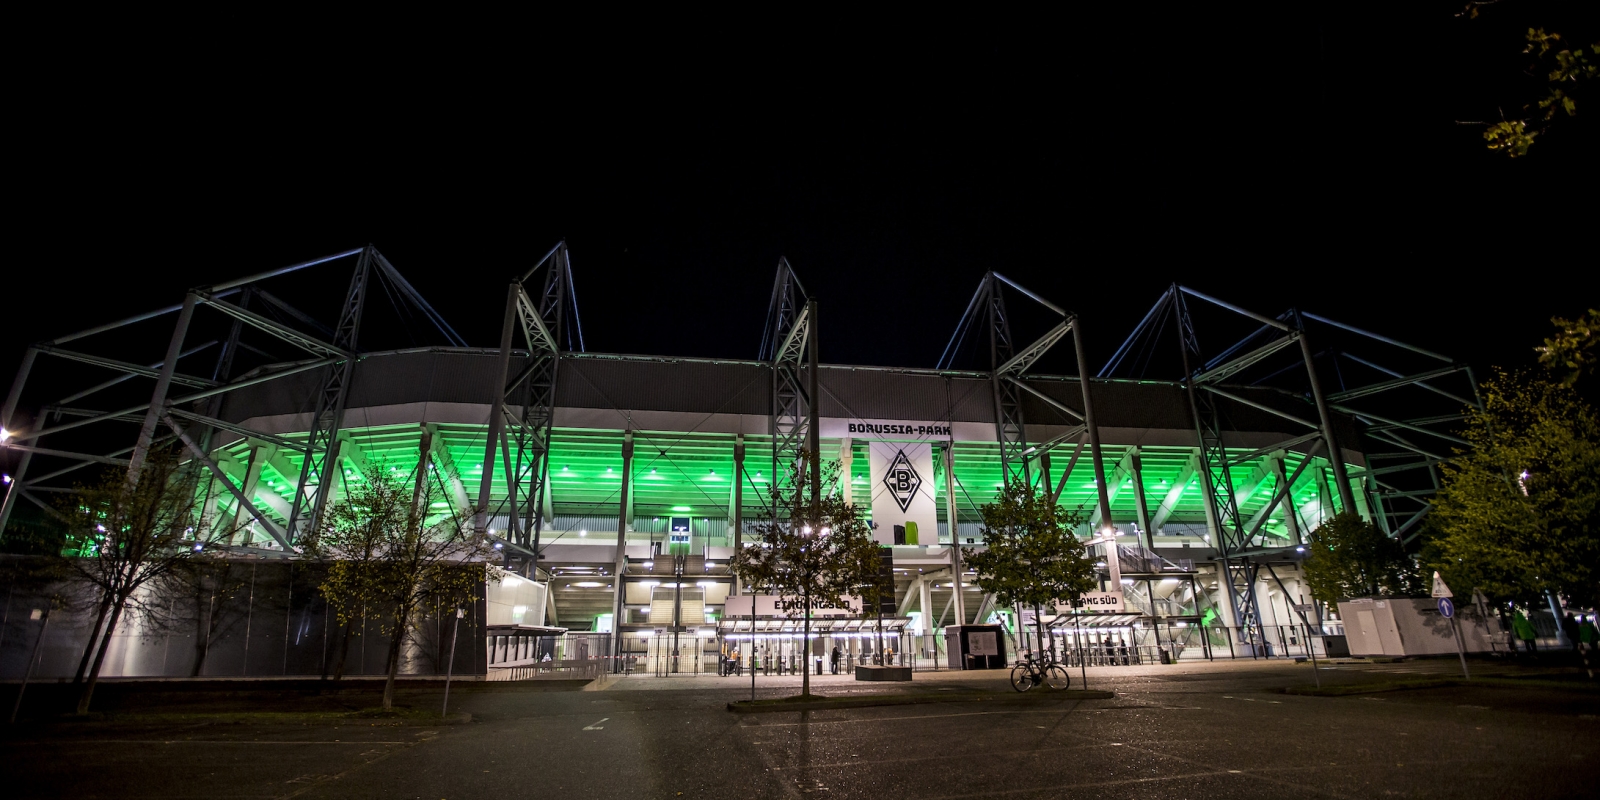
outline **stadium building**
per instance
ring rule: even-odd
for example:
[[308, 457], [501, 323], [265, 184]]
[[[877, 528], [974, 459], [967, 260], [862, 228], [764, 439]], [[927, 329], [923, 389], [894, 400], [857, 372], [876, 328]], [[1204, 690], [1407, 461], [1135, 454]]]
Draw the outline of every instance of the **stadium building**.
[[[431, 470], [444, 490], [433, 514], [466, 519], [493, 541], [513, 577], [488, 587], [466, 633], [478, 642], [455, 670], [503, 678], [613, 671], [718, 674], [731, 653], [764, 655], [763, 671], [804, 669], [795, 616], [741, 592], [727, 565], [772, 510], [772, 489], [810, 441], [840, 472], [834, 489], [868, 510], [892, 558], [896, 601], [880, 616], [852, 609], [818, 619], [819, 651], [935, 669], [951, 665], [941, 629], [990, 621], [1031, 638], [1033, 610], [995, 607], [951, 545], [982, 546], [980, 509], [1008, 479], [1026, 481], [1082, 515], [1078, 534], [1093, 543], [1110, 609], [1045, 609], [1049, 642], [1093, 663], [1302, 654], [1308, 636], [1338, 633], [1338, 622], [1312, 601], [1298, 570], [1307, 533], [1330, 515], [1352, 509], [1405, 541], [1415, 535], [1452, 436], [1442, 428], [1474, 401], [1470, 371], [1447, 358], [1298, 309], [1269, 317], [1176, 284], [1162, 295], [1105, 365], [1086, 365], [1084, 341], [1114, 337], [994, 271], [984, 275], [939, 364], [923, 369], [821, 363], [816, 345], [818, 309], [786, 262], [780, 262], [757, 358], [740, 360], [586, 352], [573, 278], [564, 242], [507, 288], [484, 286], [486, 304], [505, 314], [497, 346], [471, 347], [373, 247], [189, 291], [177, 305], [32, 346], [4, 405], [7, 482], [0, 531], [47, 517], [51, 498], [102, 465], [127, 466], [151, 446], [177, 441], [204, 470], [206, 520], [230, 535], [214, 549], [251, 568], [251, 597], [233, 597], [246, 632], [123, 631], [106, 675], [190, 674], [185, 652], [216, 647], [202, 674], [304, 674], [327, 671], [334, 629], [314, 590], [317, 571], [295, 548], [364, 469]], [[90, 630], [84, 619], [53, 628], [40, 671], [69, 676]], [[449, 614], [436, 613], [408, 655], [407, 672], [438, 672]], [[27, 598], [8, 604], [3, 672], [20, 674]], [[1215, 329], [1225, 346], [1202, 350], [1198, 335]], [[357, 653], [383, 650], [375, 632]]]

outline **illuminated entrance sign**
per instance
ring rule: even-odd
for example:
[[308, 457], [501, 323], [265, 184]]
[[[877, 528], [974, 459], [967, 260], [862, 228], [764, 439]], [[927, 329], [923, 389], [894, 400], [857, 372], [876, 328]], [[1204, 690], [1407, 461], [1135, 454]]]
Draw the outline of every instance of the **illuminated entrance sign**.
[[1123, 591], [1110, 591], [1108, 592], [1088, 592], [1076, 601], [1069, 604], [1057, 604], [1057, 613], [1125, 613], [1125, 600]]
[[687, 517], [671, 517], [668, 535], [668, 550], [670, 555], [689, 555], [691, 539], [691, 520]]
[[[752, 616], [770, 618], [801, 618], [804, 605], [803, 598], [795, 596], [752, 595], [728, 596], [724, 610], [724, 618], [747, 617]], [[813, 618], [842, 617], [859, 617], [863, 612], [862, 600], [857, 596], [843, 596], [843, 606], [824, 606], [814, 600], [809, 616]]]
[[947, 438], [951, 436], [951, 428], [948, 424], [903, 422], [894, 423], [848, 422], [847, 431], [851, 435], [869, 436], [873, 435], [886, 436], [925, 437], [938, 437]]

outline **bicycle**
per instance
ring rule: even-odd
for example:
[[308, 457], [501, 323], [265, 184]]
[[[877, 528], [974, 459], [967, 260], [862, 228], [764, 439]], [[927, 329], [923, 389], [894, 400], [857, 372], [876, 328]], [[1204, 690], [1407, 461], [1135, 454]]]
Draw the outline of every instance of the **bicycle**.
[[1067, 689], [1070, 685], [1070, 674], [1065, 668], [1048, 657], [1038, 658], [1030, 653], [1015, 665], [1011, 673], [1011, 683], [1015, 691], [1025, 692], [1041, 684], [1047, 685], [1053, 689]]

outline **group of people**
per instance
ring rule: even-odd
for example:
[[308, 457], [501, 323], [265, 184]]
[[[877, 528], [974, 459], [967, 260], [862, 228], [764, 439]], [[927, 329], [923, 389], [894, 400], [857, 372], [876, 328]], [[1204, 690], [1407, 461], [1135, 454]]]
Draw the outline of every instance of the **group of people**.
[[[721, 656], [719, 674], [723, 676], [742, 676], [746, 667], [764, 674], [779, 674], [794, 673], [803, 668], [795, 654], [773, 654], [771, 647], [756, 647], [752, 646], [748, 661], [742, 656], [740, 647], [736, 646], [725, 649]], [[872, 645], [864, 643], [857, 658], [860, 664], [874, 663], [893, 664], [897, 654], [892, 642], [886, 642], [881, 654], [882, 660], [874, 659]], [[829, 673], [836, 675], [849, 669], [850, 658], [839, 645], [834, 645], [827, 657]], [[813, 662], [816, 675], [822, 674], [824, 657], [820, 639], [814, 649]]]
[[[1580, 619], [1569, 611], [1557, 620], [1561, 631], [1585, 668], [1592, 673], [1597, 669], [1597, 650], [1600, 646], [1600, 633], [1592, 615]], [[1516, 640], [1521, 641], [1524, 652], [1535, 656], [1538, 651], [1536, 641], [1538, 633], [1532, 621], [1519, 609], [1514, 612], [1511, 622], [1512, 632]]]

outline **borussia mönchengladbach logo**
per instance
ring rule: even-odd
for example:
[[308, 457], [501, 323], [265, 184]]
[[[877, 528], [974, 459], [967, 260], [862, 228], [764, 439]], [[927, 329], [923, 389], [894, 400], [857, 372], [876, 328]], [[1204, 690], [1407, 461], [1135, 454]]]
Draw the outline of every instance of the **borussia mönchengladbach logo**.
[[902, 512], [907, 511], [921, 484], [922, 480], [905, 454], [901, 449], [887, 470], [883, 483], [896, 501]]

